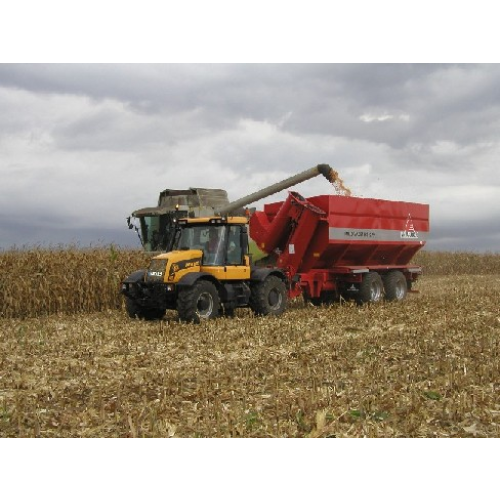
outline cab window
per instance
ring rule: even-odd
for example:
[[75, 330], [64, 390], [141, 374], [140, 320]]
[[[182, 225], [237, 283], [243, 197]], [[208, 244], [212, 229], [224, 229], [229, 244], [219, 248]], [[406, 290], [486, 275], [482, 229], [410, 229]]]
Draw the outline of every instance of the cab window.
[[225, 265], [226, 237], [226, 226], [213, 226], [205, 231], [205, 241], [203, 249], [203, 264], [208, 265]]
[[227, 257], [227, 265], [241, 265], [242, 263], [241, 233], [241, 226], [229, 226], [228, 236]]

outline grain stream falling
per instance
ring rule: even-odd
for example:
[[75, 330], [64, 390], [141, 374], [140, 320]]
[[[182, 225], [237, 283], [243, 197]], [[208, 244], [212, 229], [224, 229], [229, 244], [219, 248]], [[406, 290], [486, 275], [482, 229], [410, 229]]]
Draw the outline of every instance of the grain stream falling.
[[343, 181], [340, 177], [337, 171], [331, 169], [330, 173], [328, 177], [329, 182], [333, 185], [336, 195], [351, 196], [351, 190], [345, 186]]

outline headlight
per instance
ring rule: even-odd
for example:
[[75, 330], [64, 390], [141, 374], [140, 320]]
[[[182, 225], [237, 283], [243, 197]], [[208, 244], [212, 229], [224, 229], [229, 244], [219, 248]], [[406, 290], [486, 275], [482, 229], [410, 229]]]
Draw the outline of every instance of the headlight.
[[150, 263], [149, 267], [146, 273], [145, 282], [164, 282], [164, 274], [166, 270], [167, 263], [167, 259], [152, 259]]

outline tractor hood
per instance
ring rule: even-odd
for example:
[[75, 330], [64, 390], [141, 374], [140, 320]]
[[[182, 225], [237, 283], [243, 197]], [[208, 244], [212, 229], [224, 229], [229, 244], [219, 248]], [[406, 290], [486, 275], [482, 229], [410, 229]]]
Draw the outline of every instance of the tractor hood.
[[200, 271], [203, 251], [196, 249], [190, 250], [176, 250], [158, 255], [152, 258], [148, 269], [146, 272], [146, 281], [151, 282], [176, 283], [185, 275], [194, 271]]

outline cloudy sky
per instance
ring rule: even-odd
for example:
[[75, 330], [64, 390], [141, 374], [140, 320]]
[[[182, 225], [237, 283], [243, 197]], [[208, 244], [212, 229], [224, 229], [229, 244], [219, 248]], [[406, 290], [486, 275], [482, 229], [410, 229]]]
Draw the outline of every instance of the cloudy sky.
[[[126, 228], [125, 218], [135, 209], [156, 204], [159, 191], [168, 188], [202, 187], [225, 188], [231, 201], [323, 162], [335, 168], [355, 196], [414, 201], [430, 205], [431, 233], [427, 249], [448, 250], [500, 251], [500, 64], [443, 65], [423, 64], [0, 64], [0, 247], [69, 244], [115, 244], [138, 247], [137, 235]], [[328, 193], [330, 188], [322, 177], [305, 182], [295, 189], [305, 196]]]

